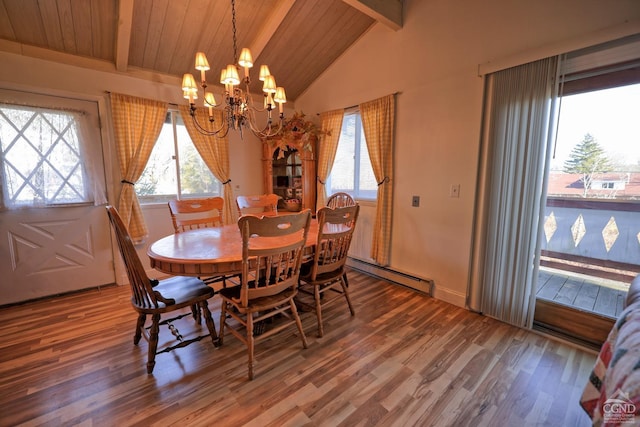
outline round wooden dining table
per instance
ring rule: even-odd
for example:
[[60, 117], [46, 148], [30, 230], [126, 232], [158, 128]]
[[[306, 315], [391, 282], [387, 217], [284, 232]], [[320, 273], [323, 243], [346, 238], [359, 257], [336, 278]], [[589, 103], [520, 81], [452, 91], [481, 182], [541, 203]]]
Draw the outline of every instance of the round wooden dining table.
[[[171, 275], [198, 276], [225, 276], [242, 273], [242, 242], [240, 230], [236, 224], [219, 227], [213, 227], [190, 230], [170, 235], [160, 239], [150, 245], [147, 251], [151, 267], [161, 272]], [[318, 225], [316, 220], [312, 218], [306, 242], [306, 255], [312, 254], [317, 239]]]

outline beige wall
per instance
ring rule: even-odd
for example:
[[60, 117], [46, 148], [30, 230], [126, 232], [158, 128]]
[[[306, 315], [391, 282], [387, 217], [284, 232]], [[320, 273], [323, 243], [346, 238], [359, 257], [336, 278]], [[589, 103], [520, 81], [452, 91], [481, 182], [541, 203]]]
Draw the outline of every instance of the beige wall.
[[[512, 65], [587, 45], [639, 31], [640, 3], [636, 0], [551, 0], [529, 1], [497, 0], [482, 1], [440, 0], [405, 0], [404, 27], [397, 33], [378, 23], [324, 73], [296, 102], [296, 108], [310, 114], [350, 106], [397, 91], [396, 127], [395, 190], [391, 267], [435, 280], [435, 297], [464, 306], [470, 264], [474, 203], [482, 110], [483, 80], [478, 74], [479, 64], [484, 69], [503, 64]], [[451, 184], [460, 184], [460, 198], [449, 198]], [[413, 194], [421, 197], [420, 208], [410, 207]]]

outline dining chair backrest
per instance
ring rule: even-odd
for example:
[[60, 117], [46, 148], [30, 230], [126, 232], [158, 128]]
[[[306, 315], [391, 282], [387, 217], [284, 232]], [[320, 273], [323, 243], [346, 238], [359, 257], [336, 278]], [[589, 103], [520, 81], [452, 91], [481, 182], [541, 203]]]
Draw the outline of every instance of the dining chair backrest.
[[277, 213], [277, 208], [279, 196], [275, 194], [263, 194], [265, 195], [243, 196], [237, 196], [236, 200], [239, 214], [240, 216], [248, 214], [254, 214], [258, 215], [264, 213]]
[[302, 254], [304, 249], [311, 220], [311, 212], [307, 209], [300, 213], [276, 216], [267, 216], [259, 217], [252, 215], [244, 215], [237, 221], [242, 237], [242, 280], [240, 294], [241, 305], [246, 307], [250, 300], [279, 294], [288, 288], [296, 289], [300, 272]]
[[322, 207], [317, 213], [318, 227], [318, 232], [317, 241], [310, 273], [310, 280], [315, 281], [319, 275], [332, 272], [331, 276], [338, 276], [343, 274], [346, 261], [355, 228], [360, 206], [356, 205], [337, 208]]
[[340, 207], [351, 206], [356, 205], [356, 203], [352, 196], [347, 193], [343, 192], [338, 192], [333, 194], [328, 198], [327, 203], [327, 207], [333, 208]]
[[223, 225], [222, 220], [222, 212], [225, 200], [221, 197], [212, 197], [210, 198], [187, 199], [179, 200], [175, 199], [168, 202], [168, 205], [174, 229], [176, 233], [192, 229], [219, 226]]
[[159, 292], [154, 292], [153, 286], [157, 281], [150, 279], [147, 275], [144, 267], [137, 253], [132, 240], [125, 225], [116, 209], [112, 206], [106, 206], [107, 213], [114, 232], [125, 267], [131, 288], [132, 298], [132, 303], [136, 308], [143, 309], [157, 308], [163, 304], [171, 304], [171, 300], [165, 300]]

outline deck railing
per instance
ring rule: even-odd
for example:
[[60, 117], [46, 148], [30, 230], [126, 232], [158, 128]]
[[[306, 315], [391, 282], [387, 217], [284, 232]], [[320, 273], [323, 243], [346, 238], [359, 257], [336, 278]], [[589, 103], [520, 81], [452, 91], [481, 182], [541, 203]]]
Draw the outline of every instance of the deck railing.
[[594, 273], [603, 277], [616, 278], [625, 281], [640, 273], [640, 201], [600, 200], [572, 198], [549, 197], [547, 201], [542, 240], [542, 264], [573, 271]]

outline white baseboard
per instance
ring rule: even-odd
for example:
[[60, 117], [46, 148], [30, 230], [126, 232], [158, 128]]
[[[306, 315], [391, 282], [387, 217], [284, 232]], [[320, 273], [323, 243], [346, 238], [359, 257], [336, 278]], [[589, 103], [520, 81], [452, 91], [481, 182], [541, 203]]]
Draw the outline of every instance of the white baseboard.
[[435, 282], [431, 279], [423, 278], [409, 273], [403, 272], [387, 267], [382, 267], [370, 262], [357, 258], [349, 257], [346, 264], [353, 269], [403, 285], [428, 295], [437, 299], [465, 309], [466, 299], [466, 295], [455, 292], [448, 289], [435, 287]]
[[461, 308], [466, 308], [466, 294], [462, 294], [457, 292], [454, 292], [448, 289], [444, 288], [436, 288], [433, 297], [437, 299], [451, 304], [457, 306]]
[[368, 274], [388, 280], [411, 288], [429, 295], [430, 296], [434, 296], [434, 283], [432, 279], [423, 278], [410, 274], [386, 267], [383, 267], [360, 259], [349, 257], [347, 260], [346, 264], [350, 267]]

